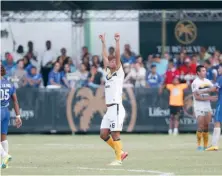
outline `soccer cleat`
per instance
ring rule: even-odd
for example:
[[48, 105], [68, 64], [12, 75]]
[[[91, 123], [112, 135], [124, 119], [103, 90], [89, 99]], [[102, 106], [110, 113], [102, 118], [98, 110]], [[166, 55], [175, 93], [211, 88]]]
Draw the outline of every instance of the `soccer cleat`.
[[127, 158], [128, 154], [128, 152], [122, 152], [121, 157], [121, 159], [122, 161]]
[[216, 151], [220, 148], [217, 146], [211, 146], [206, 149], [204, 150], [207, 151]]
[[1, 164], [0, 168], [2, 169], [6, 169], [9, 168], [9, 165], [5, 165], [7, 166], [3, 168]]
[[122, 161], [116, 160], [114, 161], [108, 165], [112, 166], [121, 166], [122, 165]]
[[198, 146], [197, 149], [199, 151], [203, 151], [203, 147], [202, 146]]
[[2, 163], [2, 164], [1, 168], [3, 169], [8, 168], [8, 164], [12, 159], [13, 158], [9, 155], [7, 155], [7, 156], [3, 158]]

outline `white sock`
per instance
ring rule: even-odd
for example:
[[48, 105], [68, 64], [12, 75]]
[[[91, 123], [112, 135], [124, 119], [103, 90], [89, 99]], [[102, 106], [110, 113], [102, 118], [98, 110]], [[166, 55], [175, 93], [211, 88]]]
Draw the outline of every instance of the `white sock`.
[[218, 144], [221, 132], [221, 128], [214, 128], [212, 140], [212, 145], [214, 146], [218, 146]]
[[8, 145], [9, 147], [8, 142], [9, 141], [5, 140], [1, 142], [3, 148], [6, 153], [8, 153], [8, 147], [9, 149]]
[[178, 133], [178, 128], [174, 128], [174, 132], [177, 133]]
[[168, 132], [170, 134], [172, 134], [172, 129], [169, 129]]
[[178, 128], [174, 128], [174, 133], [173, 131], [174, 135], [176, 135], [178, 134]]
[[3, 145], [0, 145], [0, 149], [1, 157], [3, 158], [7, 156], [7, 154], [4, 150], [2, 146]]

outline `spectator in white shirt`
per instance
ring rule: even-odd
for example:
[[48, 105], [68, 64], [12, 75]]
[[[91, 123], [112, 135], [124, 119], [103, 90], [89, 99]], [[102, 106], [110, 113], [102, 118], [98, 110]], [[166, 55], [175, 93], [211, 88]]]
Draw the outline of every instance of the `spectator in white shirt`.
[[23, 59], [21, 59], [17, 61], [17, 65], [16, 68], [13, 72], [11, 80], [14, 84], [16, 88], [19, 88], [25, 86], [27, 82], [26, 76], [27, 74], [26, 70], [24, 70], [24, 63]]
[[[136, 63], [134, 67], [132, 65], [129, 73], [129, 75], [128, 73], [124, 81], [126, 85], [127, 83], [128, 85], [132, 84], [130, 85], [135, 85], [135, 87], [145, 87], [146, 83], [145, 78], [146, 74], [146, 70], [143, 65], [144, 64], [138, 63]], [[127, 71], [126, 68], [125, 70]]]
[[135, 71], [134, 75], [135, 73], [135, 78], [136, 82], [135, 83], [135, 87], [145, 87], [146, 85], [145, 77], [146, 75], [146, 70], [143, 65], [142, 63], [136, 63], [135, 66]]
[[123, 64], [123, 68], [125, 73], [124, 86], [125, 87], [134, 87], [135, 79], [135, 74], [134, 74], [135, 72], [132, 67], [133, 66], [128, 63], [124, 63], [126, 64]]
[[53, 51], [51, 49], [51, 41], [47, 40], [49, 41], [46, 41], [46, 50], [43, 54], [41, 64], [41, 71], [43, 79], [44, 86], [47, 86], [48, 80], [48, 75], [52, 68], [53, 68], [53, 64], [55, 61], [55, 59]]
[[86, 65], [82, 63], [80, 66], [80, 70], [78, 71], [77, 72], [78, 76], [79, 74], [79, 79], [76, 85], [77, 88], [82, 87], [87, 85], [87, 80], [89, 73], [87, 70], [87, 69]]
[[63, 86], [65, 86], [67, 88], [74, 88], [75, 84], [75, 81], [73, 80], [68, 80], [67, 75], [71, 73], [70, 65], [69, 64], [65, 64], [64, 67], [64, 71], [61, 72], [61, 77]]

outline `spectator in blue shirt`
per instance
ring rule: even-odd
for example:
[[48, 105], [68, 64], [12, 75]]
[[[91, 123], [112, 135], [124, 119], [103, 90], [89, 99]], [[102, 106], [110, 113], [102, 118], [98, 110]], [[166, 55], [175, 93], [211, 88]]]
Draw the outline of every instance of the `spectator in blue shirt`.
[[5, 77], [7, 78], [11, 76], [12, 76], [13, 73], [15, 68], [16, 68], [16, 64], [13, 59], [12, 55], [10, 53], [6, 52], [5, 55], [5, 61], [4, 59], [2, 63], [5, 69], [6, 69], [6, 73]]
[[156, 65], [156, 72], [161, 76], [162, 76], [166, 73], [168, 66], [168, 60], [164, 58], [162, 59], [159, 57], [161, 56], [157, 54], [154, 59], [154, 60], [153, 64]]
[[33, 66], [27, 56], [24, 56], [23, 60], [24, 62], [24, 68], [29, 75], [31, 75], [31, 69]]
[[125, 63], [134, 64], [136, 61], [136, 57], [133, 55], [132, 55], [131, 51], [126, 49], [124, 52], [124, 53], [121, 59], [124, 65]]
[[76, 72], [77, 70], [76, 66], [73, 64], [73, 62], [72, 57], [71, 59], [69, 56], [68, 61], [67, 63], [65, 61], [65, 65], [66, 64], [69, 64], [70, 70], [72, 72]]
[[217, 70], [213, 68], [211, 62], [209, 60], [205, 60], [207, 61], [204, 61], [204, 65], [206, 69], [207, 72], [206, 77], [208, 79], [213, 82], [215, 82], [217, 77]]
[[156, 65], [152, 64], [154, 65], [151, 65], [151, 72], [148, 73], [146, 77], [146, 79], [147, 87], [152, 88], [156, 88], [160, 87], [161, 83], [162, 85], [162, 80], [161, 76], [157, 73], [156, 69]]
[[61, 78], [61, 73], [59, 72], [60, 68], [60, 64], [57, 62], [56, 62], [53, 69], [49, 74], [48, 79], [48, 85], [56, 85], [60, 86], [62, 85]]
[[27, 75], [27, 86], [30, 87], [34, 87], [38, 88], [40, 85], [42, 81], [42, 77], [40, 73], [39, 75], [37, 72], [37, 68], [33, 66], [32, 67], [30, 71], [30, 74]]

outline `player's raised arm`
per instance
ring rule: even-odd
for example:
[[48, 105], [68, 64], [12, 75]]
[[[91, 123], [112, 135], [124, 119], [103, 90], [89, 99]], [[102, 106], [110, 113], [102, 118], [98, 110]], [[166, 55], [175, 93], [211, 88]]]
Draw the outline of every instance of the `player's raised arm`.
[[119, 68], [121, 64], [121, 62], [120, 58], [121, 60], [120, 55], [120, 43], [119, 39], [120, 41], [120, 37], [119, 33], [116, 33], [114, 37], [116, 41], [116, 52], [115, 57], [116, 55], [116, 60], [117, 68]]
[[22, 123], [21, 116], [20, 118], [20, 113], [19, 106], [16, 93], [12, 94], [11, 98], [12, 98], [14, 106], [14, 108], [16, 115], [16, 126], [17, 128], [21, 127]]
[[106, 69], [108, 65], [109, 61], [108, 63], [108, 54], [106, 48], [105, 38], [105, 34], [101, 35], [99, 35], [99, 37], [102, 43], [102, 53], [104, 68]]

